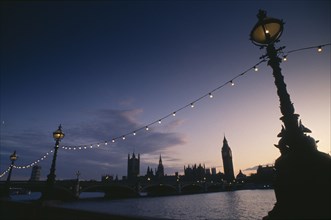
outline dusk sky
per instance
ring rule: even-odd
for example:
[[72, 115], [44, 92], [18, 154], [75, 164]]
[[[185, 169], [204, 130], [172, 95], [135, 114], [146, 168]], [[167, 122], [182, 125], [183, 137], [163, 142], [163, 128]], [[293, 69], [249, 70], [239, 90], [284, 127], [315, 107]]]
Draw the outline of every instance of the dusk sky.
[[[166, 174], [183, 173], [184, 165], [205, 164], [206, 168], [216, 167], [218, 171], [223, 171], [220, 152], [225, 135], [232, 150], [235, 173], [260, 165], [273, 164], [280, 154], [274, 146], [278, 141], [277, 135], [281, 129], [279, 102], [271, 69], [266, 62], [260, 64], [256, 73], [252, 68], [266, 52], [250, 42], [249, 33], [257, 21], [258, 9], [266, 10], [268, 16], [281, 19], [285, 22], [284, 31], [278, 46], [286, 46], [284, 52], [306, 47], [330, 44], [330, 1], [139, 1], [1, 2], [0, 66], [1, 76], [1, 110], [0, 175], [10, 166], [9, 156], [16, 149], [18, 158], [14, 165], [26, 166], [41, 158], [55, 148], [52, 133], [61, 123], [65, 137], [61, 142], [57, 158], [56, 179], [75, 178], [75, 174], [79, 169], [82, 180], [101, 179], [101, 175], [108, 174], [121, 177], [127, 174], [127, 154], [141, 154], [140, 175], [146, 175], [147, 166], [156, 168], [161, 153]], [[330, 46], [325, 46], [320, 54], [314, 49], [289, 53], [287, 61], [280, 64], [295, 109], [304, 125], [313, 131], [311, 136], [318, 140], [318, 150], [330, 154]], [[24, 180], [30, 178], [31, 168], [13, 170], [12, 179]], [[41, 161], [43, 180], [49, 173], [53, 154], [49, 153], [48, 157]], [[133, 136], [133, 132], [163, 118], [162, 123], [151, 124], [148, 131], [141, 129]], [[191, 103], [219, 87], [223, 86], [212, 93], [213, 98], [206, 96], [190, 107]], [[244, 75], [233, 80], [234, 86], [227, 82], [249, 69]], [[114, 144], [111, 139], [124, 136], [125, 140], [118, 138]], [[188, 104], [174, 116], [170, 115]], [[248, 169], [247, 174], [256, 171]], [[6, 174], [0, 180], [5, 180]]]

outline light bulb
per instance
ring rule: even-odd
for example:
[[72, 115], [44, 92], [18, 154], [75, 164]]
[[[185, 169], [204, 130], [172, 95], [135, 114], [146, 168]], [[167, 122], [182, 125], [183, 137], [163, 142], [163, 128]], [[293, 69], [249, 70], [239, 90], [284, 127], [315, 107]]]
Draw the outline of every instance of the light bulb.
[[126, 139], [124, 135], [122, 138], [124, 141]]
[[146, 131], [150, 130], [149, 129], [148, 125], [147, 127], [146, 125]]
[[254, 66], [254, 71], [258, 72], [256, 71], [258, 71], [258, 67], [256, 66]]
[[190, 104], [192, 109], [194, 107], [194, 103], [193, 103]]
[[112, 139], [112, 143], [116, 142], [115, 141], [115, 139]]
[[231, 79], [230, 84], [231, 82], [231, 86], [234, 86], [234, 83]]
[[134, 137], [136, 135], [136, 131], [134, 131], [133, 133]]
[[322, 47], [320, 45], [317, 50], [318, 52], [322, 52]]
[[160, 119], [158, 122], [160, 125], [162, 123]]
[[287, 56], [285, 56], [287, 55], [283, 56], [283, 61], [287, 61]]
[[212, 93], [209, 93], [209, 97], [212, 98], [213, 98], [213, 97]]
[[174, 113], [171, 115], [176, 116], [176, 112], [172, 112]]

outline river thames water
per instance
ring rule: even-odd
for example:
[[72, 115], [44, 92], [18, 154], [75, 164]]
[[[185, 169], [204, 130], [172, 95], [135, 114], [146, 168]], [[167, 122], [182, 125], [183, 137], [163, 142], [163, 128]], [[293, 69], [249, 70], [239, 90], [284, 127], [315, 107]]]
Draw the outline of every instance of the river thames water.
[[[122, 215], [139, 216], [144, 216], [152, 218], [183, 219], [181, 220], [205, 219], [236, 220], [241, 219], [245, 220], [262, 219], [273, 207], [276, 201], [274, 191], [265, 189], [263, 190], [246, 190], [222, 192], [176, 196], [150, 197], [112, 200], [98, 199], [90, 199], [64, 203], [58, 206], [66, 208]], [[93, 197], [93, 195], [86, 194], [81, 197]]]

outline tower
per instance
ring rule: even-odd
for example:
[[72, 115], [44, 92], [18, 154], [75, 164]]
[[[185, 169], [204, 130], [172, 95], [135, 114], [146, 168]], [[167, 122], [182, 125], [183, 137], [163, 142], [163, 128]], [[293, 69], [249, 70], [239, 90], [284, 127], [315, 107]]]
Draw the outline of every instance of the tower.
[[130, 154], [128, 154], [128, 159], [127, 176], [128, 180], [134, 180], [139, 176], [140, 172], [140, 154], [138, 154], [138, 158], [137, 159], [134, 153], [130, 159]]
[[30, 181], [38, 181], [40, 180], [41, 170], [41, 166], [35, 165], [32, 167], [31, 178], [30, 176]]
[[227, 182], [231, 182], [235, 179], [234, 174], [233, 164], [232, 159], [232, 152], [225, 137], [224, 135], [224, 137], [222, 151], [222, 156], [224, 172], [225, 178]]
[[156, 176], [159, 178], [163, 177], [164, 175], [164, 167], [162, 163], [161, 153], [159, 159], [159, 164], [156, 172]]

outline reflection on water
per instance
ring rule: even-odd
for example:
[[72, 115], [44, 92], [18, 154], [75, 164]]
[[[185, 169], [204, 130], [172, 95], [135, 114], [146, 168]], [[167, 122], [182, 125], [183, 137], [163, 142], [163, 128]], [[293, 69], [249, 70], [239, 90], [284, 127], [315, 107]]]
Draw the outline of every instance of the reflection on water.
[[41, 197], [41, 193], [39, 192], [31, 192], [33, 193], [25, 194], [11, 195], [11, 199], [15, 201], [20, 201], [33, 200], [37, 200]]
[[105, 194], [106, 193], [100, 192], [84, 192], [82, 193], [81, 193], [79, 197], [82, 199], [93, 198], [103, 198]]
[[[274, 190], [242, 190], [240, 191], [222, 192], [201, 194], [174, 196], [137, 198], [127, 199], [109, 200], [101, 199], [105, 193], [85, 193], [81, 194], [81, 198], [85, 198], [85, 200], [70, 202], [59, 205], [61, 207], [99, 212], [114, 214], [124, 215], [143, 216], [159, 218], [178, 219], [188, 220], [197, 219], [222, 219], [226, 220], [235, 219], [251, 220], [256, 219], [261, 219], [272, 209], [275, 202]], [[36, 200], [40, 198], [41, 193], [32, 193], [25, 195], [18, 195], [12, 196], [12, 200]]]
[[[181, 219], [187, 220], [196, 219], [246, 219], [261, 219], [272, 209], [275, 202], [274, 190], [244, 190], [238, 191], [212, 193], [189, 195], [158, 197], [136, 198], [132, 199], [110, 200], [92, 200], [80, 201], [62, 204], [61, 207], [86, 210], [107, 213], [124, 215], [145, 216], [158, 218]], [[93, 197], [92, 194], [87, 197]]]

